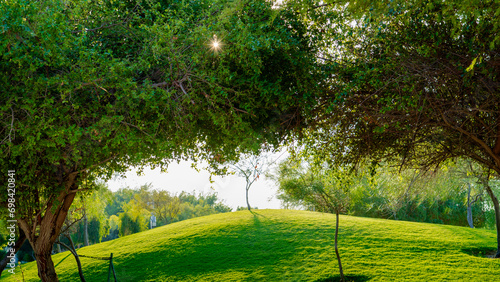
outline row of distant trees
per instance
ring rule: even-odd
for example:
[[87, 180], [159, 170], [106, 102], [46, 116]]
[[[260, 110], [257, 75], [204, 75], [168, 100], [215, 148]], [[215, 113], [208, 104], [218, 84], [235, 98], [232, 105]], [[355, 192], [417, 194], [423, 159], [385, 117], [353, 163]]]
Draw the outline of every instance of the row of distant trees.
[[359, 216], [444, 224], [462, 226], [495, 228], [495, 216], [493, 207], [484, 190], [484, 185], [488, 185], [496, 191], [500, 190], [497, 181], [485, 179], [485, 175], [478, 174], [478, 168], [465, 161], [450, 162], [436, 170], [408, 169], [402, 170], [389, 164], [379, 164], [373, 163], [361, 165], [354, 173], [350, 167], [330, 167], [324, 163], [318, 163], [303, 156], [288, 159], [280, 164], [273, 177], [278, 186], [278, 197], [282, 202], [284, 208], [305, 208], [311, 210], [327, 212], [334, 212], [336, 206], [341, 206], [341, 213]]
[[[150, 219], [154, 214], [156, 227], [196, 217], [219, 213], [230, 212], [232, 209], [221, 202], [216, 193], [207, 194], [192, 192], [182, 192], [179, 194], [173, 194], [168, 191], [152, 189], [152, 185], [146, 184], [137, 189], [123, 188], [115, 192], [111, 192], [104, 187], [97, 192], [101, 194], [101, 199], [107, 203], [104, 209], [105, 218], [94, 217], [90, 222], [89, 227], [90, 243], [96, 243], [109, 240], [147, 230], [151, 228], [150, 223]], [[81, 221], [76, 225], [75, 232], [75, 239], [78, 244], [84, 244], [85, 223]]]
[[137, 190], [127, 189], [121, 189], [115, 193], [113, 202], [106, 207], [106, 212], [109, 216], [109, 232], [105, 239], [113, 239], [119, 236], [123, 236], [146, 230], [150, 228], [150, 219], [153, 214], [156, 220], [156, 226], [161, 226], [186, 219], [218, 213], [230, 212], [231, 208], [221, 203], [216, 194], [200, 194], [183, 192], [177, 195], [171, 193], [163, 190], [153, 190], [150, 185], [144, 185]]
[[[115, 239], [124, 236], [150, 229], [150, 219], [153, 214], [156, 218], [156, 227], [196, 217], [219, 213], [230, 212], [232, 209], [221, 202], [216, 193], [209, 194], [181, 192], [180, 194], [173, 194], [167, 191], [154, 189], [148, 184], [142, 186], [138, 189], [122, 188], [115, 192], [110, 191], [105, 184], [96, 184], [96, 189], [80, 198], [71, 209], [58, 241], [53, 248], [54, 253], [65, 251], [72, 246], [76, 248]], [[18, 258], [23, 261], [32, 261], [36, 258], [30, 245], [27, 240], [18, 252]], [[0, 234], [0, 245], [4, 245], [6, 241], [6, 234]]]

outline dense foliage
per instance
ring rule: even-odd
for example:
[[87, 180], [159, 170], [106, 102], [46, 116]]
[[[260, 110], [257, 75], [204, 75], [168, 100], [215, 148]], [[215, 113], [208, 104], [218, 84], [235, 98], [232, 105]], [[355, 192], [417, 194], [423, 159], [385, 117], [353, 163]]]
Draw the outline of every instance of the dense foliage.
[[[183, 158], [204, 159], [212, 163], [235, 158], [240, 152], [253, 151], [263, 143], [278, 145], [287, 133], [285, 129], [302, 124], [305, 104], [313, 98], [323, 75], [316, 66], [314, 55], [316, 51], [310, 40], [306, 24], [297, 18], [291, 9], [273, 9], [271, 2], [258, 0], [224, 1], [131, 0], [127, 1], [65, 0], [34, 1], [21, 0], [0, 2], [1, 39], [0, 44], [0, 152], [0, 167], [2, 171], [15, 170], [16, 194], [18, 223], [35, 250], [41, 279], [45, 281], [58, 281], [49, 252], [58, 236], [76, 194], [84, 189], [92, 189], [93, 178], [110, 176], [117, 171], [123, 171], [129, 166], [166, 166], [169, 162]], [[219, 49], [210, 49], [210, 40], [220, 40]], [[7, 176], [2, 172], [0, 180], [7, 184]], [[6, 204], [6, 194], [2, 194], [1, 201]]]
[[479, 162], [485, 167], [500, 172], [498, 167], [500, 147], [497, 124], [500, 111], [498, 107], [500, 99], [498, 95], [500, 84], [497, 76], [500, 72], [499, 65], [498, 23], [494, 19], [499, 7], [497, 1], [485, 1], [482, 8], [468, 9], [453, 1], [417, 1], [404, 2], [394, 1], [383, 14], [365, 11], [362, 16], [351, 13], [349, 9], [338, 12], [352, 19], [329, 29], [330, 41], [325, 44], [324, 61], [332, 70], [330, 90], [323, 95], [317, 114], [310, 119], [319, 127], [328, 125], [327, 129], [311, 137], [311, 141], [326, 140], [336, 141], [324, 153], [339, 161], [343, 158], [347, 161], [359, 161], [360, 156], [368, 156], [374, 160], [400, 158], [403, 164], [410, 163], [427, 166], [438, 164], [450, 158], [465, 156]]
[[[93, 179], [106, 178], [132, 165], [165, 167], [171, 161], [185, 158], [207, 160], [213, 165], [237, 158], [239, 154], [258, 150], [264, 142], [276, 147], [289, 137], [289, 130], [297, 129], [299, 141], [316, 155], [341, 166], [358, 165], [367, 157], [376, 162], [399, 160], [402, 165], [436, 166], [451, 158], [466, 157], [480, 164], [485, 170], [500, 173], [500, 103], [498, 75], [500, 71], [499, 1], [454, 0], [336, 1], [284, 1], [277, 5], [265, 0], [212, 1], [148, 0], [111, 1], [91, 0], [61, 0], [35, 1], [20, 0], [0, 2], [1, 39], [0, 44], [0, 170], [14, 172], [0, 175], [1, 183], [15, 178], [16, 188], [16, 218], [22, 231], [18, 237], [26, 237], [33, 246], [42, 281], [58, 281], [49, 252], [64, 225], [74, 199], [81, 191], [96, 190]], [[498, 234], [498, 254], [500, 258], [500, 205], [491, 186], [485, 185], [495, 209]], [[142, 211], [121, 216], [128, 223], [141, 216]], [[7, 194], [1, 194], [0, 201], [7, 204]], [[137, 209], [130, 205], [123, 212]]]

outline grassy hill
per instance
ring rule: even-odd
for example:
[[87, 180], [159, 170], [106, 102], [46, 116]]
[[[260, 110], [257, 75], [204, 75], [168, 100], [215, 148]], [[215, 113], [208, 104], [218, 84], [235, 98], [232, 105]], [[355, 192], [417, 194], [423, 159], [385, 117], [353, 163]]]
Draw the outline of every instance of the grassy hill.
[[[330, 281], [339, 275], [333, 247], [335, 215], [302, 211], [276, 210], [257, 210], [252, 213], [245, 211], [207, 216], [184, 221], [99, 244], [79, 249], [79, 254], [104, 257], [113, 254], [118, 281], [317, 281]], [[500, 281], [500, 260], [476, 256], [478, 252], [491, 251], [496, 245], [494, 231], [441, 225], [341, 216], [339, 241], [345, 274], [356, 281]], [[66, 252], [52, 256], [60, 281], [79, 281], [75, 260]], [[108, 261], [81, 258], [87, 281], [107, 281]], [[23, 264], [23, 271], [27, 281], [38, 281], [35, 263]], [[21, 281], [21, 271], [17, 267], [15, 278], [5, 271], [2, 281]]]

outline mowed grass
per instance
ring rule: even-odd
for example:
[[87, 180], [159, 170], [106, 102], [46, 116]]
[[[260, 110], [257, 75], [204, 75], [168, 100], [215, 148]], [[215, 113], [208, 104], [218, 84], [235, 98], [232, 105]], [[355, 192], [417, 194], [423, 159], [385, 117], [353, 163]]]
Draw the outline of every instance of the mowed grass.
[[[105, 257], [113, 253], [114, 263], [118, 281], [320, 281], [333, 281], [338, 278], [338, 270], [333, 245], [335, 226], [335, 216], [316, 212], [281, 210], [254, 210], [214, 215], [192, 219], [91, 246], [79, 249], [79, 254]], [[345, 274], [355, 281], [500, 281], [500, 260], [475, 256], [469, 253], [481, 250], [493, 250], [496, 245], [495, 231], [451, 226], [386, 220], [344, 216], [340, 217], [339, 247]], [[75, 259], [66, 252], [52, 256], [60, 281], [79, 281]], [[107, 281], [109, 262], [85, 258], [81, 258], [87, 281]], [[26, 281], [38, 281], [35, 263], [22, 265]], [[17, 267], [15, 276], [10, 276], [4, 271], [3, 279], [7, 281], [21, 281], [21, 271]]]

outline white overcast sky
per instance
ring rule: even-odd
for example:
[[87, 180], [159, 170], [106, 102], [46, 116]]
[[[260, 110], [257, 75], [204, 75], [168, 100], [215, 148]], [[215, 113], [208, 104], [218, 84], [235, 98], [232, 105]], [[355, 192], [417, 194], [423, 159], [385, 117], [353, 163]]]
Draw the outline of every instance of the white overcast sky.
[[[152, 184], [153, 189], [164, 190], [178, 194], [183, 191], [190, 192], [217, 193], [220, 200], [225, 204], [234, 210], [239, 206], [246, 207], [245, 192], [245, 179], [236, 175], [230, 175], [222, 177], [218, 176], [212, 177], [213, 183], [208, 182], [210, 174], [204, 170], [197, 171], [191, 167], [191, 162], [183, 161], [178, 164], [174, 163], [170, 164], [166, 173], [162, 173], [159, 168], [154, 170], [149, 169], [145, 169], [142, 176], [138, 176], [135, 168], [125, 174], [126, 178], [116, 178], [107, 182], [108, 187], [112, 191], [127, 187], [132, 188], [137, 188], [148, 183]], [[249, 201], [251, 206], [261, 209], [280, 209], [280, 201], [275, 197], [276, 189], [275, 183], [262, 175], [251, 187], [249, 193]], [[279, 159], [277, 163], [286, 157], [282, 154], [275, 154]], [[198, 165], [199, 169], [204, 165]]]

